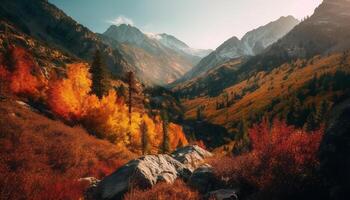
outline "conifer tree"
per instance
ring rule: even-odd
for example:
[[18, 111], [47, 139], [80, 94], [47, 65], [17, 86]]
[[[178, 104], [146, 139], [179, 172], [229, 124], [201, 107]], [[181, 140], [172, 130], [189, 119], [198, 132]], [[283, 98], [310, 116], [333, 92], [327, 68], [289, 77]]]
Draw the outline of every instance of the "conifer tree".
[[245, 152], [246, 152], [249, 150], [250, 142], [249, 138], [247, 122], [243, 119], [241, 119], [237, 127], [237, 132], [235, 136], [235, 141], [236, 143], [234, 147], [233, 152], [235, 154], [239, 154]]
[[133, 99], [133, 95], [136, 90], [135, 79], [134, 74], [131, 70], [130, 73], [129, 71], [127, 75], [128, 91], [128, 106], [129, 120], [129, 124], [131, 124], [131, 116], [133, 104], [132, 99]]
[[145, 121], [142, 121], [141, 126], [140, 124], [141, 140], [142, 155], [149, 154], [151, 149], [149, 138], [148, 131], [148, 127]]
[[101, 99], [104, 95], [106, 95], [109, 89], [109, 87], [106, 70], [106, 66], [99, 50], [96, 50], [89, 72], [91, 73], [92, 79], [92, 93], [97, 94], [95, 95]]
[[161, 115], [163, 124], [162, 123], [163, 131], [163, 139], [161, 147], [161, 153], [169, 153], [170, 151], [170, 141], [168, 129], [169, 123], [168, 119], [168, 115], [166, 111], [164, 110], [163, 110]]

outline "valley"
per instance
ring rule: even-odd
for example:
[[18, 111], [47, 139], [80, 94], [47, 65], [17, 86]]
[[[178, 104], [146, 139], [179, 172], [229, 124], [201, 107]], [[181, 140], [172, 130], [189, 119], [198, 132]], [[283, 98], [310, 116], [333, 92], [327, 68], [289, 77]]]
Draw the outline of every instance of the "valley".
[[[157, 6], [152, 3], [151, 15], [145, 7], [139, 23], [120, 15], [117, 19], [101, 21], [93, 25], [102, 12], [83, 16], [92, 21], [89, 26], [67, 14], [72, 10], [55, 1], [39, 0], [28, 1], [14, 0], [2, 0], [0, 7], [0, 200], [83, 200], [194, 199], [241, 199], [245, 200], [288, 199], [344, 200], [348, 197], [349, 175], [349, 154], [350, 44], [350, 0], [323, 0], [314, 10], [313, 14], [300, 20], [286, 13], [254, 28], [241, 27], [250, 30], [240, 36], [232, 34], [213, 50], [194, 44], [179, 30], [185, 31], [176, 23], [165, 26], [157, 33], [148, 31], [154, 24], [140, 24], [143, 20], [155, 14]], [[118, 1], [118, 6], [133, 5], [124, 11], [135, 15], [138, 5]], [[157, 19], [153, 22], [177, 20], [184, 16], [177, 14], [178, 18]], [[110, 2], [105, 4], [93, 2], [97, 10], [102, 6], [115, 5]], [[164, 32], [164, 27], [177, 27], [179, 31]], [[198, 20], [193, 12], [185, 12], [192, 15], [185, 21]], [[203, 20], [192, 26], [197, 29]], [[209, 33], [211, 20], [207, 19]], [[200, 43], [208, 42], [213, 38], [208, 38]], [[80, 2], [69, 2], [77, 6]], [[97, 32], [90, 27], [98, 27]]]

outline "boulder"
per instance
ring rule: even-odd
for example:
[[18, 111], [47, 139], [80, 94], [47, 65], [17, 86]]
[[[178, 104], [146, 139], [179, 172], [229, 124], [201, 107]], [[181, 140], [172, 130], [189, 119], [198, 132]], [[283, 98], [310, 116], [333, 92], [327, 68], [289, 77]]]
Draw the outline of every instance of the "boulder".
[[86, 178], [81, 178], [78, 180], [79, 182], [86, 183], [88, 186], [84, 192], [84, 200], [94, 200], [94, 197], [95, 191], [99, 182], [101, 181], [99, 180], [94, 177], [84, 177]]
[[189, 181], [189, 185], [194, 188], [198, 190], [200, 193], [204, 194], [208, 192], [213, 189], [216, 184], [216, 179], [214, 174], [213, 169], [210, 165], [206, 164], [205, 164], [196, 169], [192, 174]]
[[191, 145], [193, 146], [188, 146], [181, 148], [178, 149], [171, 154], [171, 156], [177, 160], [193, 170], [195, 169], [203, 163], [205, 158], [207, 158], [213, 156], [213, 154], [196, 145]]
[[350, 99], [340, 104], [334, 108], [328, 122], [324, 137], [320, 146], [320, 168], [326, 184], [329, 189], [329, 193], [330, 199], [338, 200], [349, 199], [350, 193], [350, 124]]
[[213, 191], [209, 193], [209, 199], [222, 200], [238, 200], [237, 191], [233, 189], [222, 189], [214, 191]]
[[144, 189], [151, 187], [157, 183], [163, 181], [169, 183], [173, 183], [176, 178], [181, 177], [185, 179], [189, 178], [191, 174], [191, 170], [183, 164], [168, 155], [147, 155], [129, 162], [125, 165], [110, 175], [104, 178], [98, 185], [96, 189], [95, 195], [96, 199], [108, 200], [115, 199], [121, 199], [123, 194], [132, 186], [138, 187]]

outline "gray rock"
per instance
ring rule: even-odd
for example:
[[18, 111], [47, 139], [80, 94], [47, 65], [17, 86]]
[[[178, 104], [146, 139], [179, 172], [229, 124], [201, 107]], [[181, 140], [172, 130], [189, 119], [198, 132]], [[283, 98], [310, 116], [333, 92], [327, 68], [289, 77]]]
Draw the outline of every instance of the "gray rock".
[[210, 199], [221, 200], [238, 200], [237, 191], [233, 189], [221, 189], [219, 190], [213, 191], [209, 193], [209, 197]]
[[188, 146], [181, 148], [178, 149], [171, 154], [171, 156], [177, 160], [193, 170], [195, 169], [202, 164], [203, 164], [205, 158], [208, 158], [213, 156], [213, 154], [207, 151], [196, 145], [191, 145], [193, 146]]
[[94, 200], [94, 196], [97, 186], [100, 181], [101, 180], [94, 178], [96, 177], [84, 177], [86, 178], [81, 178], [77, 181], [81, 182], [89, 184], [88, 185], [88, 186], [84, 192], [84, 200]]
[[145, 189], [151, 187], [160, 181], [164, 181], [168, 183], [172, 183], [179, 177], [187, 179], [191, 176], [191, 170], [187, 167], [178, 161], [168, 155], [148, 155], [137, 159], [133, 160], [128, 163], [116, 171], [112, 174], [106, 177], [101, 181], [96, 190], [95, 195], [97, 199], [109, 200], [112, 199], [120, 199], [125, 192], [132, 186], [136, 186]]
[[204, 194], [212, 190], [215, 185], [216, 180], [215, 177], [213, 170], [213, 169], [210, 165], [206, 164], [202, 166], [201, 166], [194, 171], [191, 176], [189, 181], [189, 185], [194, 188], [198, 190], [200, 193]]

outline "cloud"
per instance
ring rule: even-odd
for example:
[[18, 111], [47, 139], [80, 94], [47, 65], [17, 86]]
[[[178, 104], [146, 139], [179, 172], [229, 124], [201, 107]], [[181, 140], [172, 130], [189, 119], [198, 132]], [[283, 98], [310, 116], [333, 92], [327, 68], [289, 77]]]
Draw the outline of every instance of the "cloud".
[[126, 24], [130, 25], [134, 25], [134, 24], [133, 20], [124, 16], [121, 15], [116, 18], [112, 20], [108, 20], [107, 22], [115, 25]]

